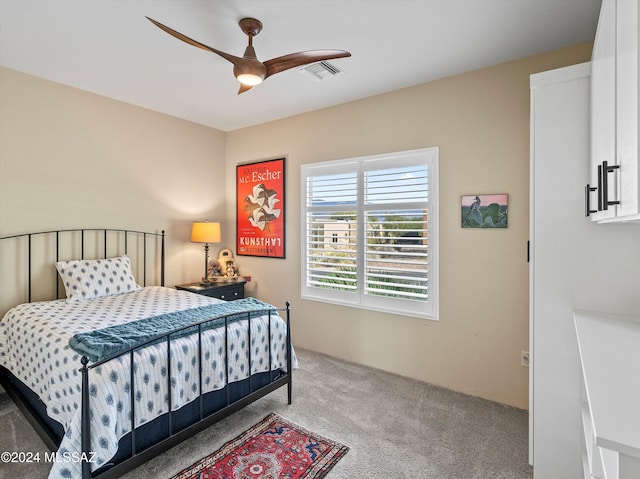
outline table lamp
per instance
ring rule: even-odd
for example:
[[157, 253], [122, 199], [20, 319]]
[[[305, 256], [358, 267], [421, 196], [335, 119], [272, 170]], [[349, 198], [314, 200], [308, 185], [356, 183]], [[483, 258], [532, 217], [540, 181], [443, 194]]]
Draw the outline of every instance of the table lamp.
[[202, 286], [207, 286], [211, 284], [208, 278], [208, 263], [209, 243], [219, 243], [221, 240], [220, 223], [211, 223], [207, 221], [203, 222], [194, 222], [192, 226], [191, 241], [197, 243], [204, 243], [205, 259], [204, 275], [203, 280], [200, 284]]

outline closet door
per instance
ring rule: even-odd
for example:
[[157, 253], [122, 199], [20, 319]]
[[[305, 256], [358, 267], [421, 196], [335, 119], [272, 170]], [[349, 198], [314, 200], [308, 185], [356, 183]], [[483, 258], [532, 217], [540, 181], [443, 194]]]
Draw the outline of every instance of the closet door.
[[593, 266], [590, 240], [595, 230], [601, 229], [606, 225], [594, 224], [584, 218], [583, 187], [588, 181], [589, 131], [589, 77], [590, 65], [586, 63], [531, 76], [531, 187], [530, 238], [531, 242], [530, 283], [530, 460], [534, 467], [534, 479], [582, 477], [580, 401], [580, 365], [573, 323], [573, 310], [577, 286], [588, 295], [593, 295], [590, 276]]

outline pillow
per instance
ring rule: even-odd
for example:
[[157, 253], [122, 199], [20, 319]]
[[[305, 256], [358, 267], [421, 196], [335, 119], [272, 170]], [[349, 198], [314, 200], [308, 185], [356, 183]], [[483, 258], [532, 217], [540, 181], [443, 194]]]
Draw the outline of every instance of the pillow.
[[72, 301], [80, 301], [140, 290], [141, 288], [136, 282], [131, 270], [130, 257], [126, 256], [103, 259], [62, 261], [56, 262], [56, 267], [65, 287], [67, 298]]

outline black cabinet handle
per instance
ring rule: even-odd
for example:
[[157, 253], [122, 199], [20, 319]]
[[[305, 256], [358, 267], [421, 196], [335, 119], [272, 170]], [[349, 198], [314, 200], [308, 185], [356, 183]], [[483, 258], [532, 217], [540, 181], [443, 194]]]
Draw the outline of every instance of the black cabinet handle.
[[618, 165], [608, 165], [608, 161], [602, 161], [602, 168], [599, 167], [599, 183], [601, 180], [602, 200], [602, 204], [601, 209], [606, 211], [610, 205], [616, 205], [620, 204], [620, 201], [609, 201], [608, 188], [608, 174], [613, 172], [621, 167]]
[[603, 180], [602, 175], [602, 165], [598, 165], [597, 170], [598, 168], [598, 180], [597, 193], [598, 191], [597, 198], [597, 210], [602, 212], [603, 208], [603, 188], [602, 184]]
[[597, 213], [598, 209], [591, 209], [590, 202], [590, 193], [599, 189], [595, 187], [591, 187], [588, 183], [585, 187], [585, 216], [587, 217], [591, 215], [589, 214], [596, 213]]

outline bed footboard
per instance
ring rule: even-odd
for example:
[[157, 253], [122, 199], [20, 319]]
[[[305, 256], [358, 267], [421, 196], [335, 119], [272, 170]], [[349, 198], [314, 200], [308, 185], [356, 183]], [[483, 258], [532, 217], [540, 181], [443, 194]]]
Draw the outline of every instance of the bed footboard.
[[[248, 347], [249, 377], [244, 381], [248, 381], [248, 394], [236, 399], [230, 394], [229, 349], [229, 318], [243, 313], [232, 313], [178, 329], [105, 359], [89, 364], [89, 359], [84, 355], [81, 360], [82, 389], [81, 400], [81, 443], [82, 479], [88, 479], [94, 477], [106, 478], [119, 477], [222, 419], [275, 390], [287, 385], [288, 404], [292, 403], [292, 383], [293, 353], [291, 341], [290, 303], [286, 301], [286, 307], [282, 310], [270, 310], [246, 312], [246, 318], [239, 321], [246, 321], [247, 344], [252, 345], [251, 330], [252, 321], [259, 321], [258, 313], [263, 317], [267, 317], [268, 333], [268, 379], [266, 384], [256, 384], [252, 358], [253, 347]], [[131, 449], [128, 459], [107, 468], [101, 467], [97, 475], [91, 472], [93, 451], [91, 428], [91, 415], [90, 372], [115, 358], [129, 356], [130, 412]], [[135, 407], [135, 398], [136, 394], [134, 372], [135, 365], [134, 353], [149, 344], [166, 344], [166, 363], [169, 369], [166, 376], [168, 396], [167, 429], [166, 436], [158, 442], [142, 450], [136, 450], [136, 435], [140, 425], [136, 426]], [[171, 364], [172, 338], [186, 330], [197, 327], [197, 340], [198, 374], [197, 417], [190, 426], [175, 428], [173, 417], [178, 411], [172, 410], [172, 383]], [[224, 361], [226, 399], [223, 406], [214, 410], [207, 407], [207, 400], [203, 380], [203, 333], [209, 322], [224, 319], [225, 354]], [[284, 311], [286, 328], [286, 370], [272, 368], [272, 321], [279, 313]]]

